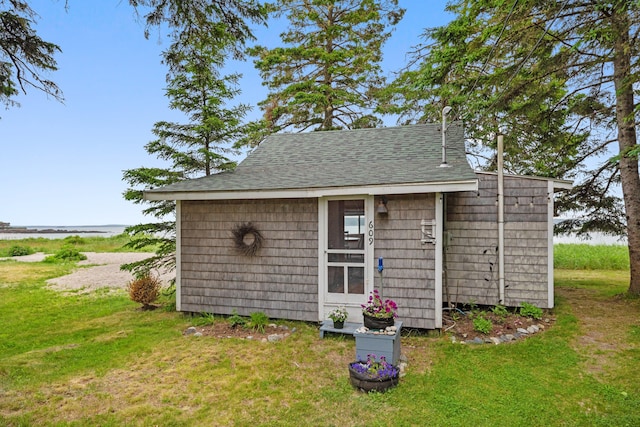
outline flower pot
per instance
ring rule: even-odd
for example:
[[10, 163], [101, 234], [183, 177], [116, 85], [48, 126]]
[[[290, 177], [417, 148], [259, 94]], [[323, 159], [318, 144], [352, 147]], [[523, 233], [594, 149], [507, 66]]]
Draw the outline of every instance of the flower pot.
[[343, 329], [344, 327], [344, 321], [333, 321], [334, 328], [337, 329]]
[[389, 326], [393, 326], [395, 322], [394, 316], [387, 318], [381, 318], [373, 317], [363, 313], [364, 322], [364, 326], [370, 329], [384, 329]]
[[350, 382], [353, 386], [363, 391], [368, 392], [373, 391], [382, 392], [397, 385], [399, 380], [399, 376], [380, 378], [372, 378], [365, 374], [362, 374], [354, 370], [349, 363]]

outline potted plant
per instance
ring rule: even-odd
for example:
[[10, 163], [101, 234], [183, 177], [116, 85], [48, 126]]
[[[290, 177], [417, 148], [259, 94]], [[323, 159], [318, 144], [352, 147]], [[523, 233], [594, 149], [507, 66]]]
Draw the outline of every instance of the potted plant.
[[375, 355], [369, 354], [366, 361], [359, 361], [353, 362], [348, 365], [350, 376], [350, 381], [353, 386], [366, 392], [373, 391], [384, 391], [398, 384], [400, 371], [398, 367], [392, 364], [387, 362], [383, 355], [378, 360]]
[[387, 299], [383, 301], [377, 290], [374, 290], [370, 296], [368, 301], [366, 304], [362, 304], [362, 309], [364, 320], [364, 326], [370, 329], [383, 329], [394, 324], [394, 320], [397, 316], [397, 305], [393, 300]]
[[344, 327], [344, 323], [348, 317], [348, 313], [345, 307], [341, 306], [331, 311], [328, 316], [333, 322], [335, 329], [341, 329]]

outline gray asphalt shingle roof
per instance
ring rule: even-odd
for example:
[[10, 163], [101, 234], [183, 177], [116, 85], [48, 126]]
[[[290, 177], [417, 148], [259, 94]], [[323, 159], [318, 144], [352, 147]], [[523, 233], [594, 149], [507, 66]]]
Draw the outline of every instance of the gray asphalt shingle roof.
[[467, 181], [477, 179], [466, 158], [462, 125], [454, 122], [447, 129], [447, 162], [451, 167], [440, 167], [442, 159], [441, 124], [429, 124], [341, 131], [334, 131], [271, 135], [233, 171], [185, 181], [148, 191], [152, 193], [189, 192], [228, 192], [305, 189], [336, 187], [349, 187]]

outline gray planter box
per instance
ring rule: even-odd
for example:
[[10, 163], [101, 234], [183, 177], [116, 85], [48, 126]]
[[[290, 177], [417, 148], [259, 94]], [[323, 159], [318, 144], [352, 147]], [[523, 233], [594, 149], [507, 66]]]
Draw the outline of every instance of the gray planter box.
[[395, 325], [397, 328], [395, 335], [379, 335], [364, 333], [354, 332], [354, 336], [356, 341], [356, 361], [366, 361], [369, 354], [374, 354], [378, 359], [383, 355], [389, 363], [397, 365], [400, 355], [401, 343], [400, 334], [402, 325], [402, 321], [396, 321]]

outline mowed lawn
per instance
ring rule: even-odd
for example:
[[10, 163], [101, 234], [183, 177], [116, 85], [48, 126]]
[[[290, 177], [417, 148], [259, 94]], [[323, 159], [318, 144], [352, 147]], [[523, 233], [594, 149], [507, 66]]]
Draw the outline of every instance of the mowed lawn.
[[[183, 332], [195, 319], [169, 310], [142, 311], [123, 293], [62, 294], [46, 288], [46, 279], [66, 274], [76, 267], [71, 263], [26, 263], [0, 260], [0, 425], [14, 426], [155, 426], [216, 426], [220, 425], [325, 426], [640, 426], [640, 300], [621, 296], [628, 286], [628, 271], [611, 269], [556, 269], [556, 308], [547, 315], [557, 319], [547, 331], [512, 344], [474, 346], [451, 343], [446, 334], [434, 337], [413, 333], [402, 338], [402, 352], [408, 359], [408, 366], [399, 386], [383, 394], [364, 394], [350, 387], [347, 365], [355, 357], [355, 340], [334, 335], [320, 340], [316, 324], [277, 321], [297, 330], [283, 341], [272, 343], [229, 338], [183, 336]], [[170, 297], [163, 301], [170, 307]]]

